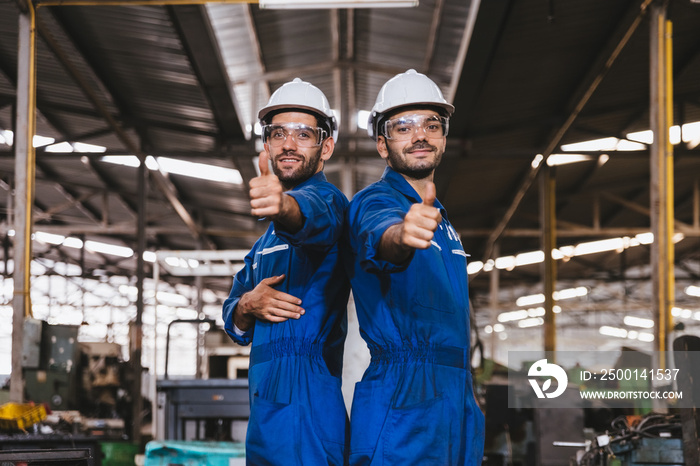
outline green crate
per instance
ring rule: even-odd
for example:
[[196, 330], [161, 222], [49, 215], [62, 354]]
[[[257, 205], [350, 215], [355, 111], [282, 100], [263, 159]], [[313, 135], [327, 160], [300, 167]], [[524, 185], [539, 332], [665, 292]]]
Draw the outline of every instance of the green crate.
[[103, 456], [102, 466], [133, 466], [135, 463], [135, 457], [139, 452], [139, 448], [136, 444], [125, 442], [101, 442], [101, 448]]

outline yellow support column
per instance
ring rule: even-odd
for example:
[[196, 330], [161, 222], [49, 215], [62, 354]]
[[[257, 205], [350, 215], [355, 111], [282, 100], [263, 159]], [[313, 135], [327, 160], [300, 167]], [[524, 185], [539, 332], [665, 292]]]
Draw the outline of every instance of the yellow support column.
[[650, 165], [651, 177], [651, 223], [654, 240], [651, 250], [651, 257], [654, 298], [653, 307], [655, 318], [655, 348], [660, 354], [658, 363], [660, 368], [667, 368], [666, 351], [669, 345], [668, 337], [672, 329], [671, 310], [675, 302], [674, 255], [673, 237], [674, 235], [673, 148], [670, 141], [669, 131], [673, 121], [672, 28], [671, 22], [666, 19], [666, 5], [656, 5], [652, 8], [651, 27], [651, 67], [650, 74], [651, 94], [650, 117], [651, 128], [654, 133], [654, 139], [651, 149]]

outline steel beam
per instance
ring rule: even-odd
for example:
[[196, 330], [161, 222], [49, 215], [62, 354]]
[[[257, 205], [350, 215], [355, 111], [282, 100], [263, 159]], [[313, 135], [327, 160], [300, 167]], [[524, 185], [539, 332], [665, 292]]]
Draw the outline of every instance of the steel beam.
[[[37, 26], [48, 46], [60, 61], [91, 103], [114, 131], [115, 135], [130, 152], [135, 155], [144, 163], [146, 156], [140, 148], [130, 137], [122, 126], [113, 116], [72, 61], [53, 38], [49, 30], [39, 23]], [[177, 190], [170, 180], [159, 170], [148, 170], [154, 183], [167, 199], [175, 211], [189, 229], [195, 239], [202, 235], [191, 214], [182, 203], [179, 198]]]
[[34, 197], [35, 161], [35, 152], [32, 144], [36, 121], [35, 104], [36, 80], [36, 47], [35, 11], [29, 2], [27, 12], [19, 14], [17, 106], [14, 143], [15, 155], [15, 208], [14, 268], [13, 277], [14, 285], [12, 347], [10, 384], [10, 401], [22, 403], [24, 391], [22, 360], [25, 318], [31, 316], [30, 281], [32, 218], [32, 209]]
[[485, 246], [484, 262], [492, 257], [493, 246], [505, 229], [517, 210], [522, 200], [536, 178], [540, 169], [547, 159], [559, 145], [561, 141], [601, 83], [640, 24], [653, 0], [644, 0], [641, 4], [632, 21], [625, 29], [621, 39], [617, 42], [600, 68], [592, 79], [584, 79], [581, 91], [573, 94], [576, 98], [571, 106], [572, 110], [564, 123], [557, 128], [547, 144], [546, 148], [542, 154], [544, 158], [543, 162], [534, 166], [529, 170], [521, 181], [511, 203], [503, 216], [490, 235]]
[[[540, 207], [541, 247], [544, 253], [544, 260], [541, 265], [541, 274], [543, 283], [544, 303], [545, 314], [544, 319], [544, 351], [548, 353], [556, 351], [556, 323], [554, 309], [554, 295], [556, 280], [556, 262], [552, 253], [556, 246], [556, 222], [555, 183], [554, 168], [545, 166], [540, 175]], [[550, 357], [555, 360], [554, 353]]]

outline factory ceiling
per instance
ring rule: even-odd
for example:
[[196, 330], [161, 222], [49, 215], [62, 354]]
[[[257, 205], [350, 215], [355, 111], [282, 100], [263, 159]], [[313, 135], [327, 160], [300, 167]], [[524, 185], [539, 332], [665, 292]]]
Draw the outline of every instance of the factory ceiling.
[[[386, 9], [269, 10], [247, 3], [162, 4], [140, 1], [64, 5], [46, 0], [37, 0], [37, 134], [45, 138], [37, 143], [34, 230], [50, 240], [33, 242], [35, 258], [78, 265], [85, 277], [134, 276], [137, 260], [101, 252], [87, 244], [109, 243], [137, 250], [138, 183], [131, 155], [150, 156], [160, 163], [149, 170], [146, 209], [146, 250], [247, 250], [265, 227], [249, 214], [247, 182], [256, 175], [255, 160], [259, 146], [254, 128], [256, 111], [281, 84], [298, 76], [324, 90], [341, 121], [341, 140], [327, 169], [328, 177], [350, 195], [380, 177], [383, 166], [364, 130], [358, 128], [358, 111], [371, 109], [380, 86], [390, 77], [411, 67], [432, 77], [457, 109], [451, 122], [448, 151], [436, 175], [437, 191], [474, 262], [540, 250], [539, 190], [532, 163], [536, 156], [563, 153], [562, 145], [603, 138], [618, 138], [624, 144], [632, 133], [649, 129], [650, 47], [649, 0], [590, 0], [583, 2], [542, 0], [422, 0], [416, 8]], [[631, 237], [631, 247], [557, 262], [560, 281], [633, 279], [625, 272], [636, 267], [648, 281], [649, 245], [633, 239], [650, 229], [650, 146], [637, 143], [631, 151], [598, 150], [580, 151], [583, 161], [553, 168], [556, 190], [557, 247], [620, 237]], [[11, 256], [7, 234], [13, 227], [14, 155], [10, 144], [17, 84], [18, 19], [26, 0], [0, 0], [0, 131], [0, 184], [5, 257]], [[668, 1], [668, 16], [673, 24], [674, 123], [700, 122], [700, 4], [687, 0]], [[684, 238], [675, 245], [679, 283], [700, 279], [699, 216], [700, 149], [696, 140], [675, 145], [675, 218]], [[515, 267], [502, 275], [501, 284], [540, 282], [539, 265]], [[190, 176], [196, 166], [188, 165], [178, 173], [173, 160], [211, 165], [205, 179]], [[205, 287], [226, 294], [231, 276], [203, 278]], [[488, 274], [476, 273], [471, 280], [475, 297], [488, 292]], [[52, 235], [81, 239], [84, 248], [51, 242]], [[172, 282], [194, 280], [167, 274], [162, 275]]]

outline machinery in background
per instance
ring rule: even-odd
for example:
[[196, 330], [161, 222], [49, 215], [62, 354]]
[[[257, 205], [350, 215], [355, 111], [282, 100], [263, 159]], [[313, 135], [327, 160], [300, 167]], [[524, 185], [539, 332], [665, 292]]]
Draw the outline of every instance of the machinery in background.
[[23, 368], [25, 380], [25, 399], [38, 403], [45, 403], [50, 410], [60, 410], [77, 409], [79, 378], [79, 372], [78, 364], [80, 360], [79, 348], [77, 340], [79, 326], [68, 325], [50, 325], [46, 322], [28, 318], [25, 322], [25, 336], [23, 344]]
[[[248, 379], [249, 347], [242, 347], [233, 343], [223, 330], [217, 328], [210, 323], [210, 327], [204, 336], [200, 370], [201, 378], [189, 379], [170, 379], [166, 367], [164, 379], [157, 381], [156, 436], [156, 440], [196, 441], [241, 442], [245, 440], [249, 410]], [[185, 323], [198, 325], [205, 321], [193, 320], [175, 320], [172, 324]], [[165, 341], [169, 341], [169, 333]], [[166, 343], [166, 351], [170, 347]]]
[[[169, 379], [167, 365], [169, 344], [166, 342], [166, 367], [163, 379], [156, 382], [155, 438], [146, 445], [145, 466], [159, 466], [165, 464], [203, 464], [235, 466], [245, 464], [245, 449], [244, 444], [250, 410], [248, 384], [249, 347], [241, 347], [233, 343], [223, 330], [216, 328], [212, 322], [204, 320], [176, 320], [170, 324], [187, 323], [197, 325], [204, 323], [210, 324], [209, 330], [204, 335], [202, 348], [197, 348], [199, 359], [198, 373], [202, 377], [191, 379]], [[165, 341], [169, 342], [170, 327]]]
[[248, 379], [250, 346], [242, 346], [235, 344], [225, 332], [224, 330], [216, 328], [212, 328], [205, 334], [204, 341], [204, 354], [202, 372], [204, 378]]
[[129, 372], [121, 357], [121, 347], [115, 343], [98, 342], [90, 343], [77, 341], [79, 326], [71, 325], [51, 325], [43, 321], [28, 318], [25, 322], [25, 334], [23, 358], [23, 368], [25, 380], [25, 398], [30, 401], [44, 404], [55, 413], [46, 420], [54, 429], [111, 439], [120, 439], [129, 435], [131, 408], [130, 396], [124, 387], [129, 387]]
[[668, 466], [681, 466], [685, 465], [682, 435], [682, 427], [680, 415], [676, 414], [658, 414], [653, 413], [643, 416], [621, 416], [613, 420], [611, 424], [611, 429], [602, 434], [596, 436], [590, 443], [587, 449], [579, 451], [576, 458], [575, 466], [639, 466], [643, 465]]

